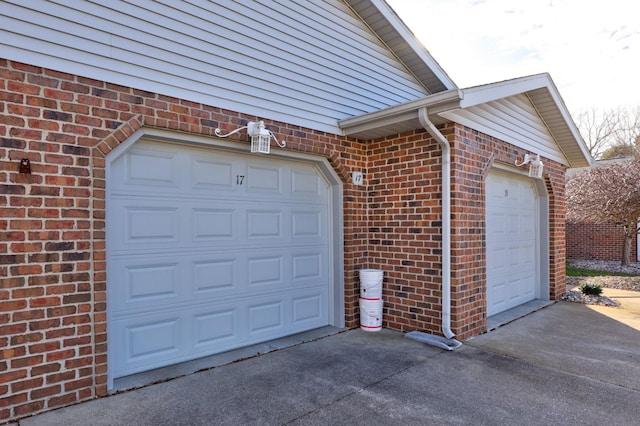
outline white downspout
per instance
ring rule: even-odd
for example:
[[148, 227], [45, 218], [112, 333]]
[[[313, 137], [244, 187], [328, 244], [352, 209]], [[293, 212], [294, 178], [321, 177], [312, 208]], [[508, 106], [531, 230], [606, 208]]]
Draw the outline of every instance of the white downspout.
[[419, 121], [426, 131], [437, 141], [441, 148], [442, 152], [441, 168], [442, 176], [442, 332], [447, 339], [451, 339], [456, 336], [451, 329], [451, 159], [450, 146], [448, 141], [429, 119], [428, 116], [427, 108], [423, 107], [418, 110]]

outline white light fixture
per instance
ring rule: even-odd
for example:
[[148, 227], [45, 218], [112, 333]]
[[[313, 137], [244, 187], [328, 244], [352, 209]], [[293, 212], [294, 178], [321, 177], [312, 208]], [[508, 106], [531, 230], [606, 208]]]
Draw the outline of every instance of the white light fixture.
[[285, 141], [280, 142], [271, 131], [265, 128], [264, 122], [261, 120], [257, 122], [251, 121], [246, 125], [226, 134], [222, 134], [219, 128], [215, 129], [215, 133], [217, 137], [225, 138], [231, 135], [239, 132], [244, 129], [247, 129], [247, 133], [251, 140], [251, 152], [269, 154], [270, 150], [270, 142], [272, 137], [278, 146], [283, 148], [287, 145]]
[[542, 178], [543, 170], [544, 165], [540, 159], [539, 154], [525, 154], [524, 159], [522, 163], [515, 162], [515, 165], [519, 167], [524, 165], [529, 164], [529, 176], [536, 178]]

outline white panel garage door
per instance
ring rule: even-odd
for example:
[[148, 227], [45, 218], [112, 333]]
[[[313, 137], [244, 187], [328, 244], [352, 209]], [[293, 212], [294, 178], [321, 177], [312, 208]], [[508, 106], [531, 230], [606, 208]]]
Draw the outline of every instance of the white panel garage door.
[[486, 236], [487, 270], [487, 315], [490, 316], [535, 299], [538, 282], [538, 259], [536, 254], [537, 240], [537, 193], [530, 178], [498, 172], [493, 172], [488, 175], [486, 182]]
[[327, 325], [329, 321], [329, 295], [331, 262], [329, 258], [329, 185], [312, 164], [266, 156], [241, 154], [148, 141], [137, 143], [110, 165], [107, 198], [107, 276], [109, 343], [108, 348], [110, 377], [115, 378], [260, 342]]

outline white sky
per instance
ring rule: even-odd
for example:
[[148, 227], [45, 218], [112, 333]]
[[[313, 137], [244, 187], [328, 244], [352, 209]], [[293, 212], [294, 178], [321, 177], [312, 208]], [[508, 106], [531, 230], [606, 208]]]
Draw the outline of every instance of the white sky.
[[640, 3], [633, 0], [386, 0], [456, 84], [462, 88], [545, 72], [549, 72], [570, 111], [574, 114], [583, 109], [624, 106], [633, 107], [640, 105]]

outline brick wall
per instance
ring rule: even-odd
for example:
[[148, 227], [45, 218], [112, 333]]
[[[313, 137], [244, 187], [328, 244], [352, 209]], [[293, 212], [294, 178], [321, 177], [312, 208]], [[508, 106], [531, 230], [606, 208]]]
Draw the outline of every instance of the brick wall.
[[440, 151], [436, 143], [426, 132], [416, 133], [411, 132], [398, 138], [390, 138], [370, 143], [368, 147], [369, 166], [368, 171], [369, 217], [369, 251], [370, 267], [384, 269], [383, 297], [385, 301], [383, 326], [401, 330], [429, 330], [437, 333], [440, 329], [441, 291], [441, 190]]
[[[105, 156], [137, 130], [144, 126], [211, 136], [215, 128], [235, 128], [257, 117], [247, 117], [217, 108], [0, 59], [0, 422], [106, 394], [106, 353], [105, 182]], [[344, 181], [344, 226], [346, 323], [350, 328], [358, 325], [356, 270], [366, 266], [366, 194], [363, 188], [350, 185], [349, 171], [366, 169], [363, 144], [281, 123], [267, 122], [268, 127], [288, 143], [286, 148], [325, 156]], [[20, 159], [30, 159], [32, 174], [18, 174]]]
[[[486, 330], [486, 303], [485, 206], [484, 202], [485, 190], [484, 183], [487, 175], [494, 164], [512, 165], [523, 158], [525, 151], [505, 142], [459, 124], [452, 124], [442, 131], [449, 139], [452, 149], [452, 184], [453, 188], [452, 203], [452, 254], [452, 283], [452, 328], [462, 340]], [[545, 166], [544, 179], [549, 196], [549, 256], [550, 268], [549, 283], [550, 289], [549, 298], [554, 299], [564, 292], [564, 218], [565, 214], [564, 199], [564, 166], [542, 157]]]
[[[175, 132], [211, 136], [216, 126], [229, 131], [255, 118], [218, 108], [0, 59], [0, 422], [106, 394], [107, 357], [106, 338], [105, 157], [136, 131], [146, 126]], [[358, 326], [358, 269], [377, 266], [386, 270], [384, 293], [386, 301], [384, 326], [400, 330], [420, 329], [439, 333], [441, 313], [441, 150], [427, 132], [419, 131], [365, 143], [267, 120], [268, 127], [287, 142], [287, 149], [325, 156], [344, 182], [344, 260], [346, 325]], [[513, 146], [452, 123], [441, 129], [452, 144], [453, 179], [452, 214], [452, 328], [461, 340], [484, 331], [486, 324], [484, 234], [484, 178], [493, 162], [511, 164], [524, 153]], [[546, 183], [550, 193], [551, 231], [551, 298], [564, 287], [564, 178], [562, 168], [545, 159]], [[365, 171], [364, 187], [351, 185], [349, 173], [353, 170]], [[20, 159], [30, 159], [33, 174], [19, 174]]]
[[[566, 222], [566, 255], [567, 259], [576, 260], [596, 260], [621, 261], [624, 238], [624, 231], [622, 227], [611, 225], [600, 225], [585, 223], [578, 223]], [[637, 235], [632, 239], [631, 254], [632, 261], [638, 260], [637, 245]]]
[[549, 198], [549, 284], [550, 298], [554, 300], [560, 297], [565, 291], [566, 253], [565, 225], [566, 221], [565, 186], [565, 169], [561, 167], [550, 167], [545, 169], [547, 169], [545, 181]]
[[[441, 325], [441, 225], [441, 150], [427, 132], [414, 132], [368, 144], [369, 168], [369, 266], [385, 270], [383, 293], [385, 301], [383, 326], [404, 331], [423, 330], [439, 333]], [[452, 274], [451, 280], [452, 304], [452, 329], [461, 340], [486, 331], [486, 284], [484, 180], [494, 162], [512, 166], [526, 152], [505, 142], [454, 123], [440, 129], [451, 144], [452, 182], [451, 216]], [[547, 159], [543, 159], [545, 166], [545, 181], [549, 195], [550, 233], [550, 298], [554, 299], [564, 292], [564, 167]]]

